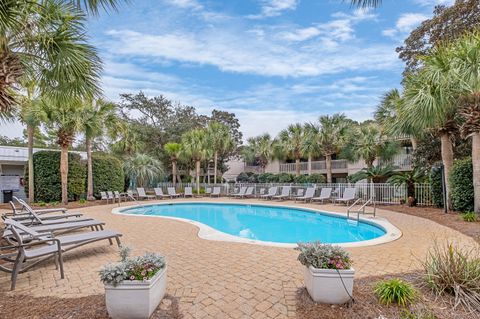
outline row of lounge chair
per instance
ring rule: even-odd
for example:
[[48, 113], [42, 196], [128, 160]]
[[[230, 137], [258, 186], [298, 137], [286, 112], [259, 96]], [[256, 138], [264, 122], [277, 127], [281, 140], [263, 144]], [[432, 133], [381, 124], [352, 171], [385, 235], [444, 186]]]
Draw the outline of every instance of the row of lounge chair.
[[84, 245], [103, 240], [108, 240], [112, 245], [114, 238], [119, 248], [121, 244], [120, 239], [122, 234], [116, 231], [104, 229], [104, 222], [88, 217], [84, 217], [81, 213], [69, 212], [64, 208], [39, 209], [35, 211], [24, 201], [14, 196], [15, 201], [20, 204], [20, 208], [10, 201], [13, 211], [2, 216], [5, 226], [2, 236], [2, 240], [5, 244], [0, 247], [0, 270], [11, 273], [11, 290], [15, 290], [17, 275], [26, 271], [42, 261], [53, 258], [63, 280], [64, 277], [63, 253]]
[[[111, 200], [114, 203], [118, 201], [119, 202], [130, 199], [133, 200], [139, 200], [160, 199], [169, 198], [171, 199], [181, 197], [193, 197], [194, 195], [192, 187], [185, 187], [184, 193], [177, 193], [174, 187], [167, 187], [167, 194], [164, 193], [162, 188], [154, 188], [154, 194], [147, 194], [144, 188], [139, 187], [136, 194], [130, 190], [125, 193], [121, 193], [117, 191], [110, 191], [100, 192], [101, 200], [105, 200], [108, 204]], [[217, 197], [221, 196], [221, 187], [213, 187], [213, 191], [206, 194], [212, 197], [218, 196]]]

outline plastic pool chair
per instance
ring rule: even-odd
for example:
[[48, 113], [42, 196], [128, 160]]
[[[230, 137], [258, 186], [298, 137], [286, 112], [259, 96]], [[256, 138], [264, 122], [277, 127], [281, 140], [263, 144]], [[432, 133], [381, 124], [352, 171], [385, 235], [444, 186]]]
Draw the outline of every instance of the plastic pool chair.
[[241, 187], [238, 193], [232, 194], [233, 197], [237, 197], [242, 198], [245, 194], [247, 190], [247, 187]]
[[164, 194], [162, 188], [154, 188], [155, 195], [158, 199], [159, 198], [163, 199], [165, 197], [169, 197], [169, 196]]
[[[52, 238], [50, 234], [42, 234], [11, 219], [7, 219], [5, 223], [10, 230], [15, 240], [14, 247], [17, 251], [14, 253], [0, 254], [0, 258], [7, 262], [0, 264], [0, 270], [11, 272], [11, 290], [15, 290], [16, 281], [18, 274], [27, 270], [40, 262], [49, 258], [54, 257], [56, 263], [59, 267], [62, 280], [64, 277], [63, 262], [62, 253], [86, 244], [92, 243], [101, 240], [109, 240], [112, 245], [112, 239], [115, 238], [118, 246], [122, 246], [119, 239], [122, 234], [111, 230], [105, 230], [93, 232], [82, 233], [66, 236], [61, 236]], [[12, 263], [14, 254], [16, 257], [11, 269], [8, 266], [8, 262]], [[27, 265], [27, 261], [35, 259], [37, 260]], [[24, 238], [28, 238], [28, 242], [24, 242]]]
[[342, 197], [334, 200], [335, 203], [345, 203], [347, 204], [355, 200], [355, 196], [356, 190], [355, 188], [346, 188], [344, 192]]
[[254, 187], [247, 187], [246, 191], [245, 192], [241, 198], [246, 198], [253, 197], [254, 195]]
[[[1, 216], [4, 219], [10, 218], [16, 220], [27, 220], [32, 219], [31, 211], [35, 212], [37, 215], [41, 216], [42, 220], [61, 219], [79, 217], [83, 215], [80, 213], [68, 213], [64, 210], [56, 211], [53, 210], [46, 212], [35, 210], [26, 203], [22, 204], [22, 209], [20, 210], [17, 209], [12, 201], [9, 201], [13, 211], [13, 213], [7, 213]], [[57, 214], [53, 214], [53, 212], [57, 212]]]
[[109, 195], [108, 197], [107, 192], [102, 191], [100, 192], [101, 200], [105, 200], [107, 203], [108, 205], [109, 199]]
[[137, 188], [138, 197], [140, 200], [143, 199], [154, 199], [155, 197], [155, 195], [147, 195], [144, 189], [145, 188]]
[[174, 187], [169, 187], [167, 188], [168, 196], [171, 198], [173, 198], [181, 196], [181, 194], [176, 193], [176, 191]]
[[295, 197], [295, 201], [300, 200], [302, 200], [306, 202], [313, 199], [315, 192], [315, 187], [310, 187], [306, 189], [305, 195], [301, 196], [297, 196]]
[[184, 198], [187, 198], [185, 197], [189, 196], [193, 198], [193, 194], [192, 187], [185, 187], [184, 192]]
[[267, 194], [260, 196], [260, 198], [269, 199], [276, 195], [278, 188], [277, 186], [273, 186], [275, 187], [270, 187]]
[[[63, 213], [67, 212], [67, 208], [61, 207], [57, 207], [59, 208], [53, 208], [39, 209], [35, 209], [35, 212], [38, 214], [43, 214], [55, 212], [63, 212]], [[15, 196], [12, 196], [13, 199], [19, 203], [22, 207], [22, 211], [15, 211], [14, 209], [14, 214], [17, 213], [21, 214], [23, 210], [24, 207], [29, 207], [31, 208], [25, 201]]]
[[115, 197], [113, 192], [111, 191], [107, 191], [107, 195], [110, 200], [112, 200], [113, 203], [115, 203]]
[[221, 187], [214, 187], [212, 193], [211, 192], [210, 197], [214, 197], [215, 196], [220, 197], [221, 195]]
[[323, 203], [326, 200], [331, 200], [332, 198], [332, 188], [330, 188], [324, 187], [326, 188], [322, 188], [319, 196], [317, 197], [312, 198], [312, 202], [315, 201], [319, 201]]
[[[62, 223], [82, 222], [83, 221], [93, 220], [93, 218], [85, 217], [80, 217], [74, 213], [73, 216], [65, 214], [59, 215], [58, 218], [51, 219], [45, 218], [47, 214], [39, 215], [29, 207], [25, 207], [27, 214], [25, 214], [20, 217], [15, 216], [11, 216], [9, 219], [15, 220], [24, 225], [50, 225]], [[28, 213], [28, 218], [27, 216]]]
[[282, 189], [281, 194], [276, 196], [273, 196], [272, 199], [279, 199], [277, 200], [288, 199], [290, 197], [291, 189], [291, 187], [289, 186], [283, 186]]

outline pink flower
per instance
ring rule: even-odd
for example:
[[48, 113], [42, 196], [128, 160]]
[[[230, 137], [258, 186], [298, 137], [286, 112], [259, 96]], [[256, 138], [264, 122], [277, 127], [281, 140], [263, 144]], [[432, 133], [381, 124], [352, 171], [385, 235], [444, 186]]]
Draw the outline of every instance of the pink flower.
[[132, 274], [130, 277], [130, 280], [134, 280], [135, 278], [134, 274], [133, 276]]

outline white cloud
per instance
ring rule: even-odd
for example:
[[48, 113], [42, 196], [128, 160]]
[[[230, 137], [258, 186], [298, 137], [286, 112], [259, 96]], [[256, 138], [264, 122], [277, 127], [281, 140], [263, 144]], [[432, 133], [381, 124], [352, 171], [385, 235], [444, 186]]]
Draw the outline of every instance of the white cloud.
[[257, 19], [267, 17], [273, 17], [281, 15], [285, 11], [291, 10], [295, 10], [300, 0], [261, 0], [261, 13], [256, 15], [249, 15], [248, 18]]
[[304, 41], [320, 34], [321, 33], [319, 29], [315, 27], [307, 27], [309, 28], [304, 28], [295, 30], [291, 32], [286, 32], [281, 35], [281, 37], [288, 41]]
[[443, 5], [447, 5], [447, 6], [451, 5], [456, 1], [454, 0], [414, 0], [415, 3], [420, 5], [423, 6], [430, 6]]
[[194, 0], [166, 0], [167, 3], [171, 5], [176, 6], [180, 8], [188, 9], [201, 10], [203, 9], [203, 5], [201, 5], [198, 1]]
[[403, 13], [398, 19], [395, 24], [395, 28], [391, 28], [383, 30], [382, 33], [385, 36], [390, 37], [394, 37], [407, 34], [413, 30], [413, 29], [419, 25], [425, 20], [429, 19], [429, 16], [419, 13]]

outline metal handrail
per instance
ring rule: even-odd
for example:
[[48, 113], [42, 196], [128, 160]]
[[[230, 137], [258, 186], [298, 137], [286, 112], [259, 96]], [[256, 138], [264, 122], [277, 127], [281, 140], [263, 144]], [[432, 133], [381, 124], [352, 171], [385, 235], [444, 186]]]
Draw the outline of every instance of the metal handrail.
[[[372, 197], [362, 204], [362, 206], [357, 210], [351, 212], [357, 212], [357, 222], [359, 219], [359, 215], [360, 213], [365, 214], [365, 208], [371, 203], [373, 203], [374, 210], [373, 211], [373, 215], [375, 218], [376, 212], [376, 204]], [[353, 204], [347, 208], [347, 217], [348, 219], [352, 208], [357, 205], [358, 202], [362, 200], [362, 198], [358, 198]]]

